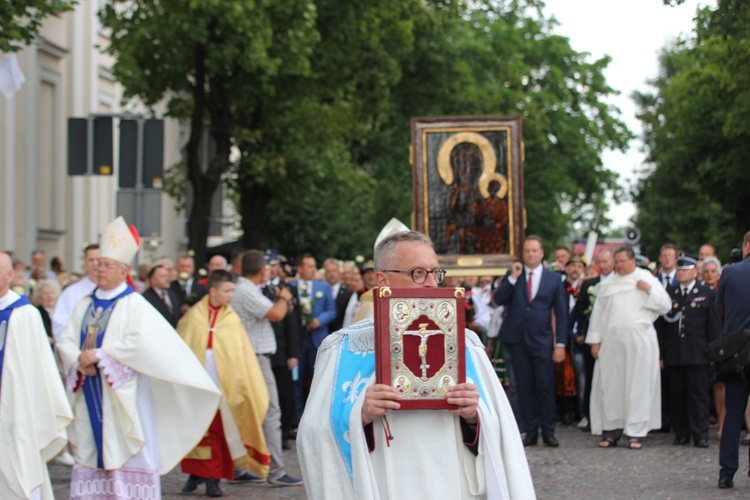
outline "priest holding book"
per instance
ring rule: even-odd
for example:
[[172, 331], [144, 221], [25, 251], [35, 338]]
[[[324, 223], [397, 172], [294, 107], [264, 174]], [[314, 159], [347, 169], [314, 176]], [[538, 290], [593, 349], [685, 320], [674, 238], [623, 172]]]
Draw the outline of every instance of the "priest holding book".
[[[535, 495], [526, 458], [512, 411], [481, 343], [475, 333], [466, 330], [465, 341], [466, 382], [453, 384], [446, 390], [446, 400], [453, 410], [399, 410], [403, 398], [391, 384], [376, 384], [374, 322], [364, 320], [327, 337], [319, 349], [314, 380], [298, 434], [298, 450], [308, 496], [312, 499], [478, 498], [533, 499]], [[436, 288], [445, 276], [428, 236], [414, 231], [401, 231], [384, 238], [375, 248], [375, 269], [379, 287], [406, 288]]]

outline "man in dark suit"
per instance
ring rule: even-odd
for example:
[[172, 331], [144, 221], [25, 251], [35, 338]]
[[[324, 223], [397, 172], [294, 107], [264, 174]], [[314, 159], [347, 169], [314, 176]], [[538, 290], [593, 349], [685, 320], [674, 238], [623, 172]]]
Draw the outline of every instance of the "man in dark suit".
[[585, 370], [585, 381], [583, 410], [585, 421], [579, 422], [579, 427], [586, 431], [590, 431], [590, 416], [589, 409], [595, 360], [591, 354], [591, 348], [585, 342], [592, 306], [590, 290], [602, 280], [609, 278], [614, 274], [614, 256], [611, 248], [601, 248], [597, 254], [596, 262], [600, 270], [600, 275], [583, 281], [572, 314], [571, 320], [576, 322], [578, 335], [576, 341], [581, 347], [584, 356]]
[[[723, 268], [719, 283], [717, 298], [718, 313], [724, 317], [721, 332], [722, 336], [750, 328], [750, 272], [750, 231], [744, 235], [741, 262]], [[719, 488], [733, 488], [733, 477], [739, 467], [739, 442], [742, 423], [750, 394], [750, 385], [740, 381], [726, 383], [726, 396], [725, 400], [726, 412], [720, 443], [720, 474], [718, 484]]]
[[[499, 339], [508, 350], [518, 391], [521, 417], [519, 421], [520, 431], [525, 434], [523, 442], [525, 446], [536, 445], [538, 438], [538, 428], [541, 427], [543, 440], [546, 446], [557, 447], [558, 443], [555, 437], [555, 401], [554, 362], [562, 362], [565, 358], [565, 347], [568, 335], [568, 312], [564, 285], [559, 275], [542, 267], [543, 254], [542, 241], [538, 236], [527, 236], [523, 244], [523, 264], [516, 262], [503, 279], [495, 293], [494, 300], [499, 306], [505, 306], [506, 316], [499, 333]], [[555, 325], [551, 324], [554, 312]]]
[[665, 330], [660, 347], [660, 358], [669, 375], [670, 385], [670, 409], [671, 425], [675, 435], [675, 444], [682, 445], [689, 444], [692, 438], [695, 447], [708, 448], [709, 416], [709, 399], [710, 379], [707, 361], [703, 354], [706, 345], [718, 337], [720, 329], [720, 321], [715, 305], [715, 292], [708, 287], [697, 282], [697, 261], [688, 257], [679, 257], [677, 263], [678, 286], [668, 288], [672, 304], [672, 310], [664, 316]]
[[677, 250], [674, 244], [670, 243], [667, 243], [661, 246], [659, 257], [660, 268], [658, 273], [656, 275], [657, 279], [661, 282], [665, 289], [670, 286], [674, 287], [678, 285], [678, 281], [676, 273], [677, 257]]
[[325, 280], [330, 285], [332, 294], [336, 308], [336, 317], [329, 325], [329, 332], [334, 333], [342, 328], [347, 307], [353, 295], [352, 291], [342, 284], [341, 279], [340, 263], [337, 259], [329, 258], [324, 261], [323, 266], [325, 273]]
[[170, 283], [170, 289], [179, 295], [182, 302], [181, 315], [190, 307], [199, 301], [207, 292], [206, 287], [198, 282], [195, 276], [195, 270], [194, 259], [188, 254], [178, 257], [176, 267], [178, 278]]
[[[661, 246], [659, 257], [660, 268], [656, 276], [660, 283], [664, 286], [665, 290], [678, 286], [676, 266], [677, 262], [677, 249], [675, 245], [671, 243], [666, 243]], [[656, 432], [670, 432], [670, 387], [669, 372], [662, 368], [660, 373], [661, 377], [661, 395], [662, 417], [662, 428]], [[654, 327], [657, 333], [657, 337], [660, 345], [663, 345], [663, 338], [665, 334], [665, 321], [663, 317], [659, 317], [654, 323]]]
[[179, 295], [174, 291], [170, 289], [170, 275], [168, 270], [161, 265], [156, 265], [149, 271], [148, 276], [150, 287], [143, 293], [143, 297], [156, 308], [165, 319], [175, 328], [182, 315], [181, 309], [182, 301]]

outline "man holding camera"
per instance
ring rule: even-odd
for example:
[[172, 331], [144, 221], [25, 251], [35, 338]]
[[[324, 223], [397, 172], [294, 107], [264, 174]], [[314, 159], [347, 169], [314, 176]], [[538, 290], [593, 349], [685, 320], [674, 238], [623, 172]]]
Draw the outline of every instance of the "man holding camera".
[[[271, 456], [271, 465], [267, 483], [279, 486], [300, 486], [303, 481], [287, 476], [282, 456], [281, 414], [276, 383], [271, 364], [271, 357], [277, 350], [276, 338], [270, 322], [282, 320], [288, 313], [292, 296], [290, 291], [285, 288], [279, 290], [274, 301], [264, 296], [260, 286], [266, 270], [265, 254], [257, 250], [249, 250], [242, 255], [241, 264], [242, 276], [238, 279], [231, 305], [241, 319], [257, 357], [269, 394], [269, 406], [263, 424], [263, 431]], [[234, 481], [264, 482], [264, 480], [245, 471], [236, 470]]]

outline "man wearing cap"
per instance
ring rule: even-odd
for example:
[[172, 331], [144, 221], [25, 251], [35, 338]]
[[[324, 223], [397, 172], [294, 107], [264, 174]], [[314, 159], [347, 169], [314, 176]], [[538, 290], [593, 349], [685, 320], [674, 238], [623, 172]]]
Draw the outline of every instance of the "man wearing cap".
[[[390, 385], [375, 383], [374, 322], [370, 319], [355, 324], [327, 337], [321, 346], [315, 377], [297, 440], [301, 466], [309, 498], [332, 500], [358, 498], [435, 498], [458, 499], [481, 498], [535, 499], [535, 494], [525, 455], [510, 406], [477, 335], [467, 331], [465, 353], [467, 382], [448, 388], [447, 402], [456, 406], [455, 410], [421, 410], [399, 411], [400, 394]], [[399, 288], [436, 288], [444, 277], [430, 239], [426, 235], [411, 231], [401, 231], [383, 239], [375, 250], [378, 285]]]
[[594, 300], [586, 341], [591, 347], [591, 354], [597, 361], [594, 371], [590, 407], [591, 434], [603, 436], [598, 446], [605, 448], [615, 447], [623, 432], [628, 438], [627, 448], [642, 449], [643, 439], [649, 430], [661, 428], [661, 401], [658, 342], [652, 321], [671, 310], [671, 302], [668, 294], [660, 283], [649, 271], [637, 268], [635, 253], [629, 245], [621, 245], [614, 250], [615, 275], [599, 283], [593, 288]]
[[676, 445], [688, 445], [692, 441], [696, 447], [708, 448], [709, 416], [709, 394], [710, 382], [708, 362], [702, 353], [706, 345], [718, 337], [720, 329], [720, 321], [715, 305], [715, 292], [708, 287], [697, 282], [697, 263], [693, 258], [683, 256], [677, 259], [677, 278], [680, 286], [669, 288], [672, 305], [671, 311], [664, 316], [665, 328], [660, 347], [661, 361], [669, 373], [670, 387], [670, 418]]
[[65, 448], [67, 440], [65, 429], [73, 419], [39, 312], [29, 301], [28, 297], [19, 295], [9, 288], [15, 274], [10, 257], [5, 253], [0, 253], [0, 450], [0, 498], [30, 498], [50, 500], [54, 498], [46, 463]]
[[71, 479], [71, 498], [91, 498], [92, 492], [112, 498], [161, 498], [160, 475], [168, 473], [202, 438], [215, 416], [221, 395], [200, 362], [165, 319], [125, 281], [129, 277], [130, 263], [138, 250], [139, 240], [134, 228], [129, 229], [120, 216], [102, 232], [96, 290], [76, 306], [57, 346], [61, 357], [75, 420], [69, 432], [71, 442], [76, 446], [76, 460]]

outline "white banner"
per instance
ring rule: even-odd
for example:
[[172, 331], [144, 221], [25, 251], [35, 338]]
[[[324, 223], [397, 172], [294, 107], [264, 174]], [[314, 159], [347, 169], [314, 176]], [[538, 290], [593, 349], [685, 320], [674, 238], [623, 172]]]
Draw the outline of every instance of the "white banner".
[[12, 99], [15, 94], [19, 91], [26, 80], [18, 63], [17, 57], [15, 53], [10, 53], [5, 58], [0, 66], [0, 91], [2, 92], [6, 99]]

